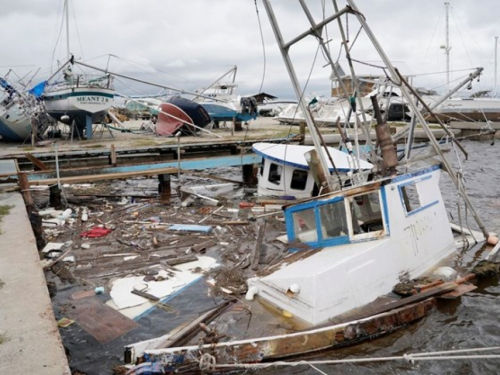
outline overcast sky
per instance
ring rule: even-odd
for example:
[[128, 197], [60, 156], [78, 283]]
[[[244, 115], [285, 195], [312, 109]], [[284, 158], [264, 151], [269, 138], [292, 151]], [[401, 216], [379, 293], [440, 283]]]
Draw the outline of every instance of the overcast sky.
[[[240, 94], [253, 94], [261, 90], [285, 98], [294, 97], [289, 79], [265, 10], [261, 0], [257, 0], [258, 16], [254, 0], [70, 0], [70, 49], [77, 59], [116, 72], [188, 90], [205, 86], [236, 64], [238, 68], [237, 80]], [[440, 47], [445, 45], [445, 3], [434, 0], [354, 0], [389, 57], [404, 73], [416, 75], [414, 85], [440, 90], [444, 89], [446, 64], [445, 51]], [[22, 76], [30, 77], [39, 69], [35, 82], [46, 78], [66, 57], [65, 29], [60, 27], [63, 17], [63, 0], [3, 0], [0, 21], [2, 26], [0, 74], [4, 75], [12, 68], [9, 77]], [[472, 91], [494, 88], [495, 36], [500, 35], [500, 2], [496, 0], [450, 0], [449, 19], [451, 80], [457, 80], [469, 73], [466, 69], [482, 66], [485, 70], [480, 82], [474, 84]], [[315, 60], [317, 44], [312, 37], [289, 50], [302, 84], [312, 72], [306, 93], [328, 94], [330, 69], [324, 66], [326, 61], [320, 53]], [[286, 41], [297, 35], [309, 27], [306, 19], [294, 0], [273, 0], [272, 4]], [[360, 25], [351, 14], [347, 21], [353, 59], [379, 66], [381, 61], [363, 33], [355, 40]], [[116, 83], [117, 90], [129, 95], [155, 94], [160, 89], [136, 85], [130, 81], [119, 79]], [[328, 29], [333, 59], [337, 60], [340, 48], [338, 25], [335, 21]], [[321, 0], [308, 0], [318, 22], [322, 19]], [[380, 69], [356, 64], [359, 73], [382, 73]], [[326, 0], [326, 15], [332, 14], [332, 0]], [[339, 61], [347, 72], [345, 54], [340, 54]], [[264, 54], [258, 20], [261, 24], [265, 50]], [[342, 9], [346, 2], [339, 0], [338, 5]], [[346, 16], [341, 19], [346, 26]]]

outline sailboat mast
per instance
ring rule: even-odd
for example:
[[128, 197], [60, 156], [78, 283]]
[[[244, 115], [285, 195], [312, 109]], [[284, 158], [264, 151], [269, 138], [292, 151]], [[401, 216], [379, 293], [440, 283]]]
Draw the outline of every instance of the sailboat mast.
[[498, 42], [498, 36], [496, 36], [495, 39], [495, 62], [494, 83], [495, 91], [497, 91], [497, 60]]
[[449, 90], [450, 84], [450, 56], [449, 35], [449, 3], [445, 1], [446, 21], [446, 44], [445, 48], [446, 60], [446, 79], [447, 91]]
[[69, 7], [68, 0], [65, 0], [65, 5], [66, 31], [66, 41], [67, 55], [68, 61], [70, 58], [70, 49], [69, 30]]

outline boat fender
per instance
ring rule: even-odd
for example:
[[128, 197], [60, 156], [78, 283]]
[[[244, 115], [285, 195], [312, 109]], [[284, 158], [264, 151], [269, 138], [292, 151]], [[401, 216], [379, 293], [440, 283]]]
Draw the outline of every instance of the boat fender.
[[255, 295], [256, 295], [259, 293], [259, 289], [257, 286], [253, 286], [249, 288], [245, 296], [245, 299], [251, 301], [254, 299]]
[[299, 293], [300, 291], [300, 285], [296, 283], [292, 284], [291, 284], [288, 289], [286, 294], [289, 296], [293, 296]]
[[497, 244], [499, 241], [498, 237], [496, 233], [489, 233], [489, 235], [487, 241], [488, 244], [493, 246], [497, 245]]

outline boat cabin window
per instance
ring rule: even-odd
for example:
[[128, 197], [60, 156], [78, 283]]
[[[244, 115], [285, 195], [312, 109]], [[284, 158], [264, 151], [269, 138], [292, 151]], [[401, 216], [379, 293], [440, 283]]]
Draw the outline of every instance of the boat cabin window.
[[344, 200], [339, 201], [330, 203], [319, 207], [321, 223], [322, 235], [322, 239], [329, 239], [334, 238], [340, 236], [345, 236], [349, 233], [345, 209]]
[[300, 190], [305, 190], [307, 182], [308, 172], [304, 170], [296, 169], [293, 172], [290, 187], [291, 189]]
[[294, 212], [292, 215], [293, 223], [294, 238], [300, 242], [313, 242], [326, 241], [341, 237], [347, 238], [349, 231], [345, 208], [344, 200], [340, 199], [329, 203]]
[[353, 241], [364, 241], [380, 238], [385, 232], [381, 200], [379, 192], [372, 192], [346, 197], [336, 197], [328, 202], [321, 202], [311, 207], [311, 202], [304, 203], [305, 207], [291, 213], [293, 227], [287, 225], [290, 239], [300, 242], [305, 242], [312, 246], [327, 246], [343, 244]]
[[414, 211], [420, 208], [421, 206], [417, 189], [415, 183], [411, 183], [413, 184], [408, 184], [400, 187], [403, 201], [404, 205], [406, 209], [407, 213]]
[[262, 158], [261, 166], [260, 167], [260, 171], [259, 171], [261, 176], [263, 176], [265, 165], [265, 158]]
[[270, 165], [268, 178], [269, 182], [273, 183], [274, 184], [279, 185], [281, 181], [282, 172], [283, 168], [282, 166], [274, 163], [271, 163]]
[[373, 192], [371, 193], [359, 195], [349, 198], [351, 218], [352, 222], [352, 234], [355, 235], [380, 231], [384, 229], [379, 192]]
[[293, 218], [294, 231], [296, 240], [300, 242], [314, 242], [318, 241], [317, 228], [315, 216], [315, 209], [313, 208], [302, 210], [303, 211], [294, 212], [292, 216]]

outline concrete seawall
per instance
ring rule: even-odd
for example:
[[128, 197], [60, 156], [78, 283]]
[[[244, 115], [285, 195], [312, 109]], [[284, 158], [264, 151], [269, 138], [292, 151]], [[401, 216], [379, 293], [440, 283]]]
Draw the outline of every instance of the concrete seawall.
[[0, 225], [0, 373], [12, 375], [21, 374], [54, 375], [70, 374], [68, 363], [54, 316], [44, 274], [40, 262], [35, 240], [22, 197], [19, 193], [0, 193], [0, 206], [11, 206], [8, 214], [3, 217]]

